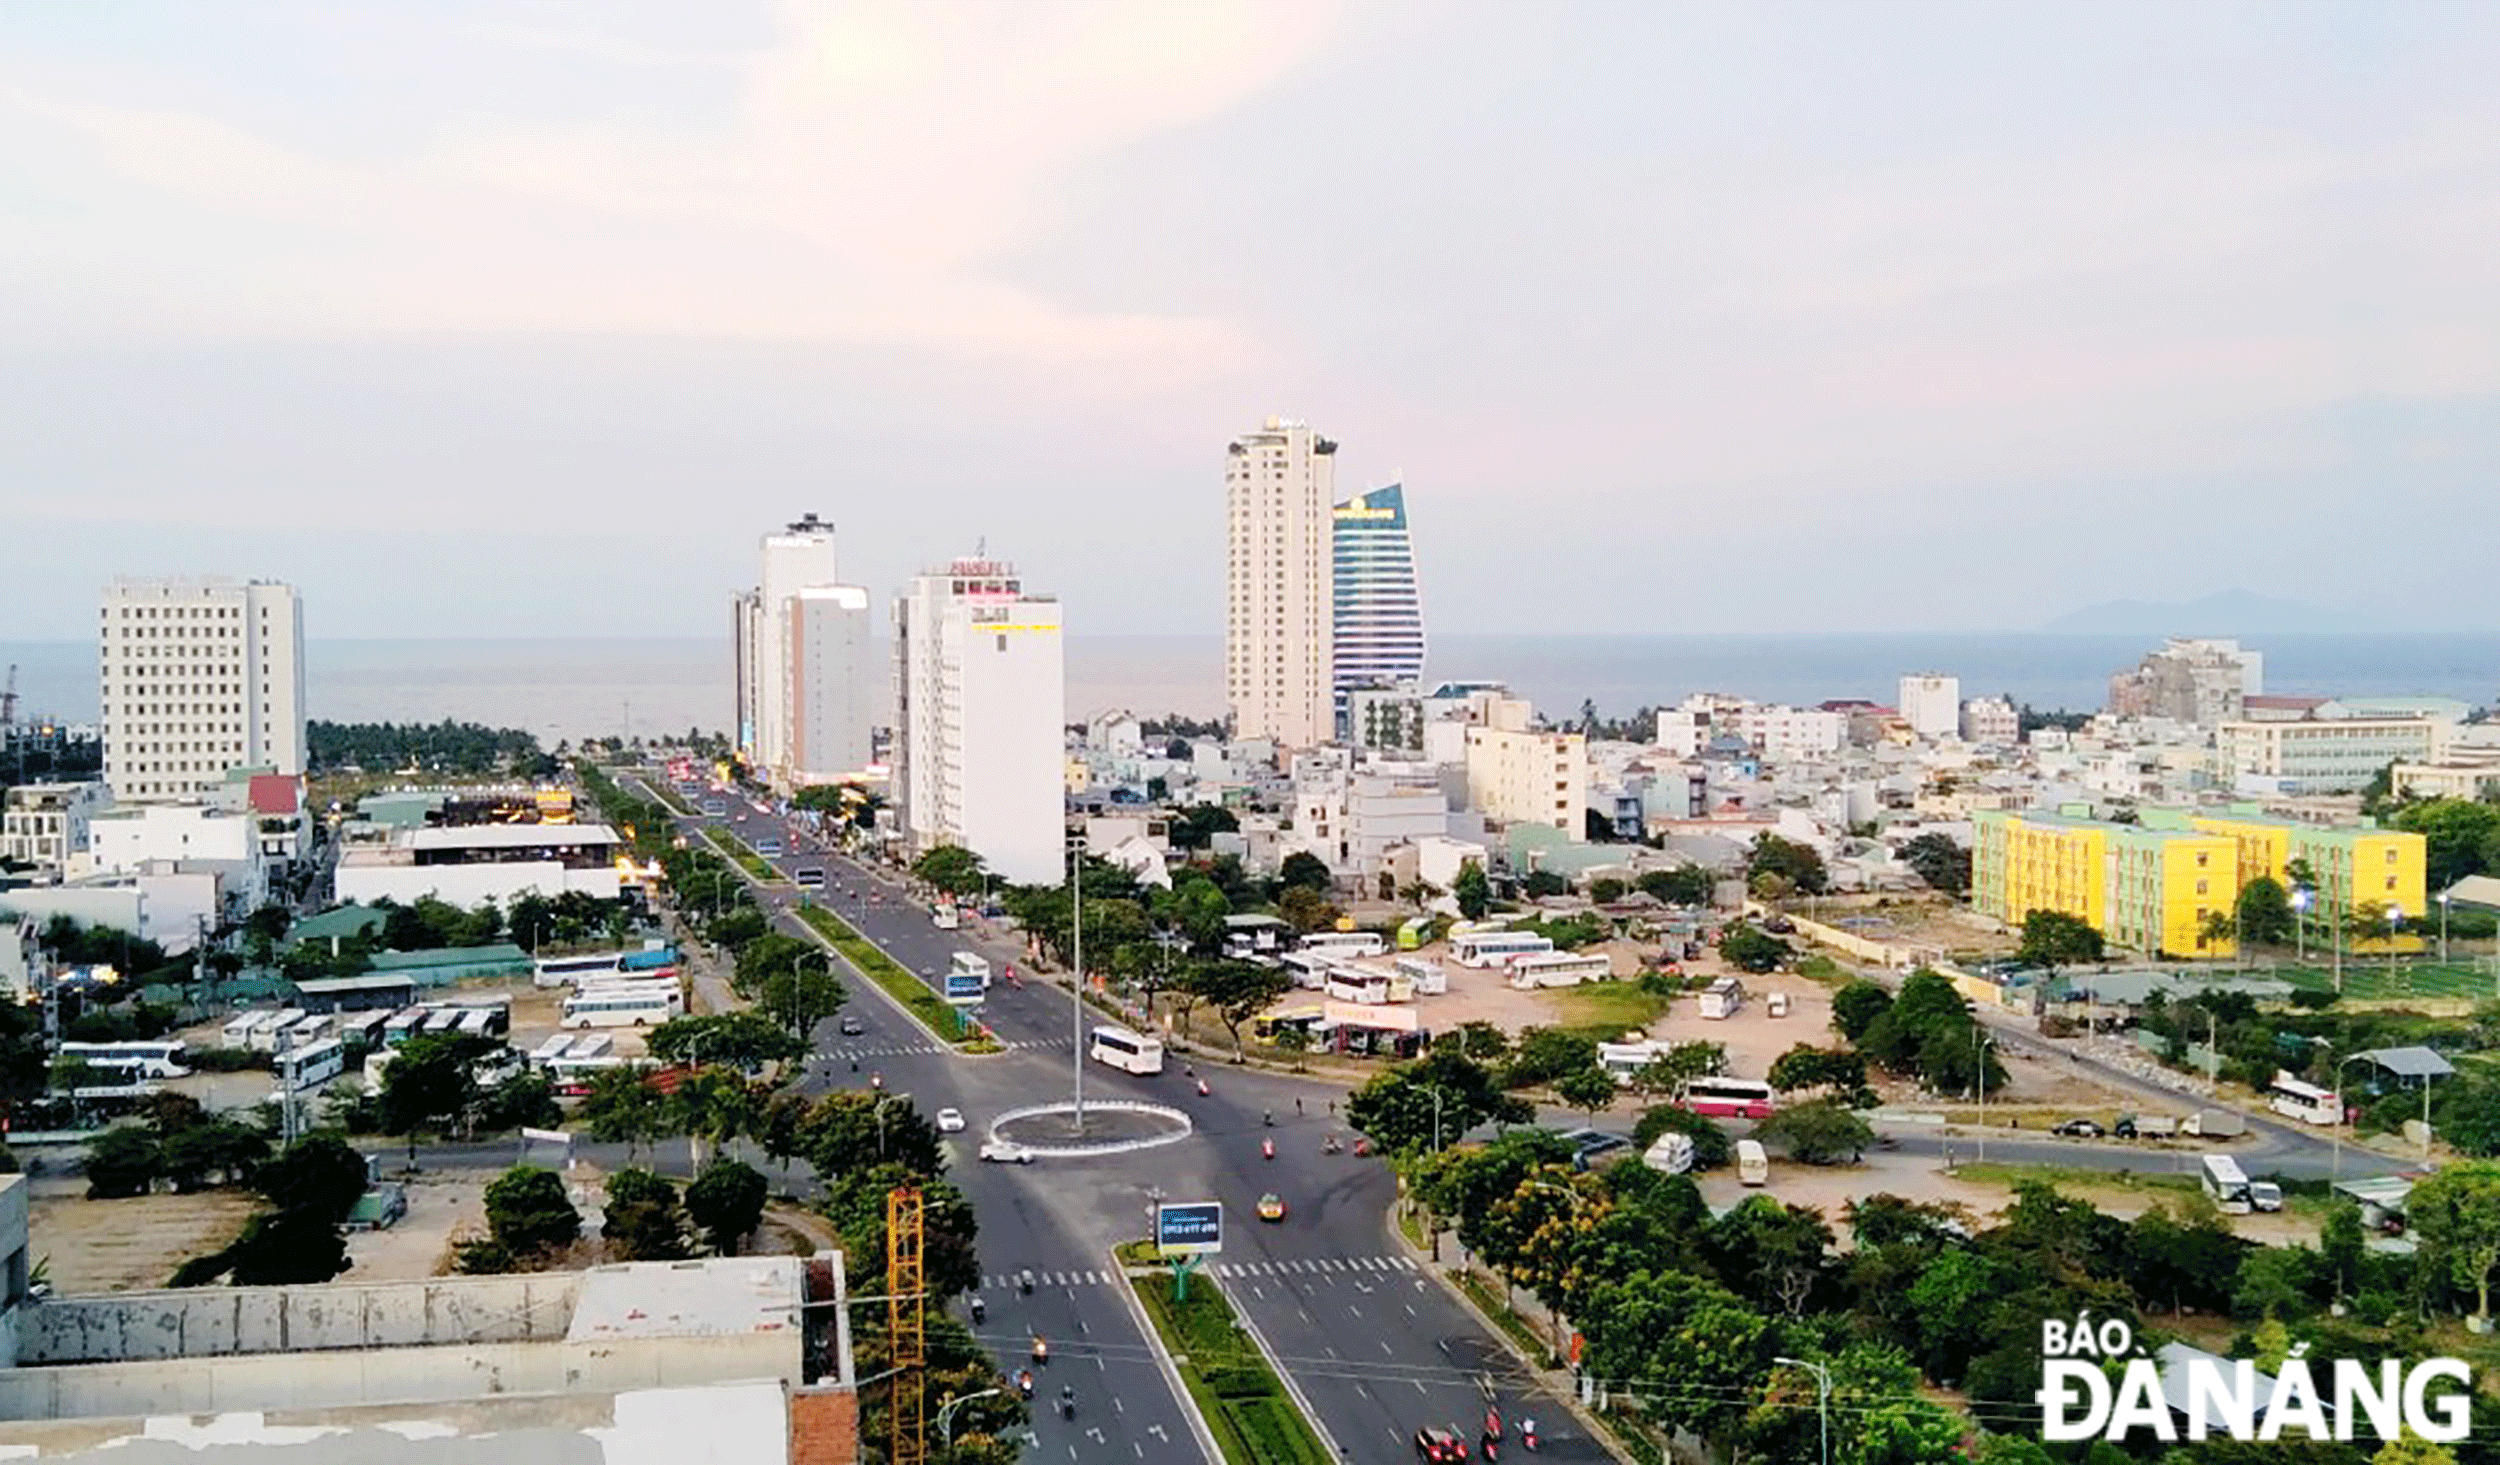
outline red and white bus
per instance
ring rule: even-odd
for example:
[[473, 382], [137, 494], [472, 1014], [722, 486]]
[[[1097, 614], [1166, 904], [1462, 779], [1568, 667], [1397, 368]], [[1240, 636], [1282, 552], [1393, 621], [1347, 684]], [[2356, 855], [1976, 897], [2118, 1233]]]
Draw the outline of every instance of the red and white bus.
[[1688, 1080], [1678, 1090], [1677, 1104], [1691, 1112], [1710, 1116], [1760, 1119], [1769, 1117], [1774, 1110], [1774, 1090], [1767, 1082], [1731, 1077], [1705, 1077]]

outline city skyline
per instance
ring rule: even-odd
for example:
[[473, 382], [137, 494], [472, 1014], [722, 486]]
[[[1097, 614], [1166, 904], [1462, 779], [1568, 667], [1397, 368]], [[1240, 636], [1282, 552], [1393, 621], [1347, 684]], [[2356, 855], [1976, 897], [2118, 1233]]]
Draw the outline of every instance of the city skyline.
[[[302, 16], [279, 4], [152, 8], [146, 24], [58, 6], [0, 16], [0, 180], [15, 201], [0, 251], [0, 386], [17, 406], [0, 436], [22, 564], [14, 635], [76, 638], [95, 586], [117, 575], [219, 571], [298, 583], [335, 636], [714, 634], [720, 587], [746, 583], [742, 528], [811, 502], [862, 545], [851, 579], [890, 588], [967, 533], [1025, 546], [1102, 633], [1221, 630], [1205, 445], [1270, 412], [1302, 414], [1345, 436], [1347, 483], [1429, 483], [1434, 578], [1458, 586], [1569, 562], [1596, 532], [1647, 533], [1684, 589], [1670, 615], [1635, 577], [1555, 573], [1532, 601], [1449, 600], [1435, 632], [2027, 630], [2072, 607], [2244, 586], [2403, 626], [2487, 628], [2470, 535], [2404, 535], [2409, 595], [2385, 596], [2386, 557], [2352, 554], [2351, 521], [2426, 526], [2471, 513], [2500, 439], [2500, 97], [2500, 15], [2478, 5], [2212, 4], [2182, 16], [2080, 6], [1622, 7], [1538, 19], [1495, 7], [1104, 3], [1019, 7], [1015, 24], [968, 25], [942, 6], [614, 8], [578, 29], [524, 28], [484, 3]], [[1949, 576], [1871, 576], [1883, 555], [1951, 562]], [[2228, 547], [2218, 570], [2147, 545]], [[370, 573], [382, 539], [420, 578]], [[620, 594], [619, 566], [668, 567]]]

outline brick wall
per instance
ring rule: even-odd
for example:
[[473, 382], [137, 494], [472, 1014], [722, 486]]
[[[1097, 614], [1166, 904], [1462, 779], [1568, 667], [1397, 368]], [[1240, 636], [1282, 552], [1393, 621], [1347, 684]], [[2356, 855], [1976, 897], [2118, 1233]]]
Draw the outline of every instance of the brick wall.
[[789, 1465], [857, 1465], [860, 1459], [858, 1405], [855, 1392], [845, 1388], [793, 1388], [790, 1398], [790, 1424]]

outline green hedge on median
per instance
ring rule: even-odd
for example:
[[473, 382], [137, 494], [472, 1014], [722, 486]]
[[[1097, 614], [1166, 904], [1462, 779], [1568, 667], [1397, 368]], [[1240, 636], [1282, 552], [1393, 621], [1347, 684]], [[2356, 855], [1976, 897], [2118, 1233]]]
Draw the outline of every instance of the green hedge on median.
[[1208, 1276], [1195, 1277], [1185, 1300], [1175, 1300], [1168, 1272], [1131, 1279], [1131, 1284], [1169, 1351], [1182, 1360], [1180, 1375], [1208, 1422], [1229, 1465], [1331, 1465], [1331, 1458], [1286, 1392], [1268, 1362], [1236, 1322], [1230, 1306]]
[[996, 1052], [998, 1045], [986, 1039], [966, 1039], [959, 1035], [960, 1022], [957, 1010], [937, 995], [927, 984], [891, 959], [882, 950], [833, 912], [809, 905], [800, 912], [803, 919], [820, 933], [851, 965], [909, 1010], [935, 1037], [966, 1052]]

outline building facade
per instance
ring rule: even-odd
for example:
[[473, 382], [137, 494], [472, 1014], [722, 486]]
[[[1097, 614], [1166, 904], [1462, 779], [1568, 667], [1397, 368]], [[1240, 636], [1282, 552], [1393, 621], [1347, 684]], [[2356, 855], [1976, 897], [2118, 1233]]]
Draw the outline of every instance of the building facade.
[[1900, 717], [1917, 737], [1940, 739], [1957, 737], [1959, 732], [1961, 701], [1958, 677], [1930, 672], [1911, 673], [1900, 678], [1897, 710]]
[[[2384, 937], [2366, 937], [2350, 942], [2356, 953], [2422, 950], [2421, 923], [2431, 912], [2427, 888], [2427, 840], [2418, 833], [2361, 826], [2325, 826], [2248, 812], [2218, 814], [2147, 811], [2147, 824], [2178, 825], [2233, 840], [2241, 885], [2261, 877], [2308, 891], [2306, 921], [2324, 933], [2345, 928], [2354, 914], [2372, 906], [2396, 916], [2396, 927]], [[2309, 880], [2304, 887], [2293, 876], [2305, 872]]]
[[210, 578], [119, 579], [104, 591], [100, 616], [100, 692], [106, 781], [118, 802], [194, 798], [217, 788], [233, 768], [263, 768], [288, 775], [305, 772], [306, 756], [301, 604], [295, 588], [281, 583]]
[[2054, 911], [2084, 920], [2113, 945], [2177, 957], [2226, 957], [2237, 950], [2229, 935], [2208, 936], [2212, 913], [2232, 911], [2239, 885], [2236, 848], [2231, 838], [2188, 829], [2163, 830], [2037, 811], [1973, 811], [1973, 905], [1980, 913], [2017, 927], [2033, 911]]
[[2016, 708], [2003, 696], [1969, 699], [1962, 706], [1960, 736], [1964, 742], [1983, 747], [2012, 747], [2020, 740], [2020, 719]]
[[98, 782], [28, 784], [8, 790], [4, 809], [0, 809], [0, 855], [21, 865], [31, 866], [44, 878], [58, 879], [75, 858], [88, 852], [92, 817], [110, 804], [103, 784]]
[[1576, 840], [1584, 833], [1589, 776], [1585, 742], [1581, 734], [1530, 729], [1527, 702], [1507, 700], [1497, 703], [1487, 724], [1465, 727], [1465, 767], [1469, 806], [1490, 819], [1505, 823], [1545, 824]]
[[2321, 793], [2361, 789], [2390, 764], [2438, 762], [2450, 724], [2431, 718], [2350, 718], [2292, 721], [2224, 721], [2216, 730], [2216, 757], [2226, 778], [2271, 780], [2290, 793]]
[[1307, 747], [1330, 741], [1336, 722], [1331, 656], [1334, 628], [1332, 507], [1336, 445], [1303, 423], [1270, 417], [1261, 429], [1231, 440], [1227, 465], [1228, 541], [1227, 693], [1235, 739], [1271, 739], [1284, 747]]
[[1395, 484], [1356, 495], [1332, 508], [1332, 672], [1336, 726], [1341, 738], [1349, 731], [1350, 692], [1360, 687], [1386, 687], [1418, 682], [1424, 669], [1426, 646], [1414, 552], [1402, 485]]
[[2136, 668], [2115, 674], [2110, 681], [2109, 711], [2122, 716], [2161, 717], [2202, 728], [2243, 717], [2246, 699], [2263, 692], [2262, 654], [2243, 649], [2236, 640], [2207, 638], [2170, 638], [2162, 649], [2146, 656]]
[[839, 584], [833, 526], [811, 513], [762, 538], [759, 586], [733, 597], [733, 720], [738, 750], [749, 765], [782, 791], [858, 776], [871, 762], [872, 691], [878, 680], [868, 654], [871, 595], [864, 588]]
[[1063, 618], [1057, 597], [1027, 592], [1012, 562], [969, 556], [916, 576], [895, 605], [896, 796], [899, 816], [915, 851], [950, 844], [979, 854], [1000, 878], [1021, 883], [1057, 884], [1064, 864], [1066, 758]]

